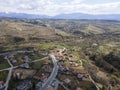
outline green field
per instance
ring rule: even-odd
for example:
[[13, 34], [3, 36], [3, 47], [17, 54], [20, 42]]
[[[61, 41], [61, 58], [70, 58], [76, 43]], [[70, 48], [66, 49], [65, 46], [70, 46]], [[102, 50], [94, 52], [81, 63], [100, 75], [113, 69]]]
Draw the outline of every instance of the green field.
[[8, 63], [6, 59], [4, 59], [4, 56], [0, 56], [0, 70], [3, 69], [11, 67], [10, 66]]
[[8, 75], [8, 71], [1, 71], [0, 74], [0, 81], [4, 81], [5, 82]]

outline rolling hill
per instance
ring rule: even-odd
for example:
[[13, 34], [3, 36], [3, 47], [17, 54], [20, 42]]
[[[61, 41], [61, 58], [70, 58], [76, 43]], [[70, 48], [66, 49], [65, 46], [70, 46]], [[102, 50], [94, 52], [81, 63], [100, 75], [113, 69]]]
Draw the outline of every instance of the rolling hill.
[[19, 20], [19, 22], [4, 20], [3, 19], [0, 23], [0, 33], [1, 31], [0, 36], [10, 35], [15, 36], [26, 37], [30, 36], [35, 37], [33, 36], [37, 37], [46, 36], [50, 36], [55, 35], [55, 34], [54, 30], [49, 29], [41, 26], [29, 24], [24, 22], [20, 22]]

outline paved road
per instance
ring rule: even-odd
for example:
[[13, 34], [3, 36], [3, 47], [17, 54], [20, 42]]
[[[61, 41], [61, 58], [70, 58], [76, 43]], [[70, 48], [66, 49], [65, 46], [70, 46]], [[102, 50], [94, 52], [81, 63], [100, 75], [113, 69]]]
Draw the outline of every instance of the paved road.
[[[1, 69], [0, 72], [4, 71], [12, 69], [10, 68], [12, 67], [9, 68]], [[20, 67], [18, 66], [14, 66], [13, 69]]]
[[59, 82], [58, 81], [54, 82], [56, 83], [54, 90], [57, 90], [58, 88]]
[[50, 85], [55, 78], [58, 72], [58, 68], [57, 61], [54, 55], [50, 55], [50, 56], [52, 59], [54, 66], [53, 70], [51, 74], [48, 79], [47, 79], [45, 83], [44, 82], [41, 89], [38, 90], [45, 90], [46, 89], [48, 85]]
[[1, 68], [0, 73], [1, 71], [10, 70], [10, 68], [4, 68], [6, 69], [2, 69]]
[[90, 74], [89, 73], [89, 78], [93, 83], [97, 89], [98, 90], [100, 90], [95, 81], [91, 78]]
[[54, 86], [53, 90], [58, 90], [58, 86], [61, 82], [60, 83], [57, 79], [53, 79], [55, 80], [54, 84], [55, 82], [55, 88]]
[[35, 60], [31, 62], [36, 62], [44, 60], [48, 58], [49, 57], [45, 57], [37, 60]]
[[[61, 80], [55, 79], [57, 82], [67, 90], [71, 90], [67, 88], [63, 83], [64, 82], [59, 81]], [[56, 90], [57, 90], [57, 89], [56, 88]]]
[[[0, 70], [0, 71], [9, 70], [8, 76], [5, 84], [5, 90], [7, 90], [9, 85], [9, 81], [10, 81], [12, 75], [12, 71], [13, 69], [18, 67], [17, 65], [15, 68], [6, 56], [7, 61], [11, 67], [9, 68], [4, 69]], [[28, 52], [32, 52], [30, 51], [15, 51], [14, 52], [21, 53]], [[11, 52], [8, 52], [0, 54], [1, 55], [5, 55], [10, 53]]]
[[[11, 78], [12, 74], [12, 70], [15, 68], [20, 67], [18, 66], [13, 66], [12, 64], [6, 56], [6, 59], [10, 66], [10, 68], [1, 69], [0, 71], [10, 70], [9, 71], [8, 75], [5, 85], [5, 90], [7, 90], [9, 85], [9, 82]], [[0, 55], [4, 55], [15, 52], [18, 53], [32, 52], [34, 51], [14, 51], [10, 52], [0, 53]], [[44, 57], [44, 58], [33, 61], [31, 62], [37, 62], [41, 60], [47, 59], [49, 57]], [[46, 82], [44, 86], [46, 86], [46, 84], [50, 81]], [[54, 60], [52, 61], [55, 61], [55, 57]], [[51, 57], [52, 57], [52, 56], [51, 55]], [[50, 80], [51, 80], [51, 79], [50, 78]]]
[[[52, 72], [48, 79], [47, 79], [45, 83], [44, 82], [41, 89], [38, 90], [45, 90], [46, 89], [48, 85], [50, 85], [55, 78], [58, 72], [58, 68], [57, 61], [54, 55], [50, 55], [50, 56], [52, 59], [54, 67]], [[11, 67], [9, 68], [4, 69], [0, 70], [0, 71], [9, 70], [9, 72], [6, 83], [5, 84], [6, 88], [5, 86], [5, 90], [7, 90], [9, 85], [9, 82], [11, 78], [12, 74], [12, 70], [17, 67], [19, 66], [14, 67], [8, 59], [6, 58]], [[31, 51], [15, 51], [14, 52], [20, 53], [29, 52], [33, 52]], [[10, 53], [11, 52], [8, 52], [0, 54], [1, 55], [5, 55]], [[39, 60], [32, 61], [35, 62], [42, 60], [42, 59]], [[44, 58], [43, 59], [48, 58], [46, 57]]]
[[7, 61], [12, 68], [13, 66], [9, 59], [6, 57]]
[[[19, 67], [19, 65], [17, 66], [13, 66], [9, 60], [10, 59], [6, 58], [8, 62], [11, 67], [10, 68], [2, 69], [0, 71], [10, 70], [9, 71], [9, 72], [5, 85], [5, 90], [7, 90], [9, 85], [9, 82], [11, 78], [12, 74], [12, 70], [15, 68]], [[44, 58], [33, 61], [33, 62], [37, 62], [48, 58], [49, 57], [44, 57]]]
[[6, 88], [5, 86], [5, 90], [9, 89], [8, 88], [10, 79], [11, 79], [13, 67], [11, 67], [9, 71], [9, 72], [6, 83], [5, 84]]
[[8, 89], [9, 83], [10, 80], [12, 75], [12, 71], [14, 67], [11, 63], [7, 57], [6, 58], [8, 62], [11, 67], [10, 69], [9, 67], [9, 72], [5, 85], [6, 86], [5, 89], [6, 90]]

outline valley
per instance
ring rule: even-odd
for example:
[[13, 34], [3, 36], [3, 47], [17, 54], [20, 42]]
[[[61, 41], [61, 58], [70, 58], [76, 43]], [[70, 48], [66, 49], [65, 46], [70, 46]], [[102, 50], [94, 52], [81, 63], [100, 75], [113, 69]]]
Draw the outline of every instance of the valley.
[[52, 19], [21, 19], [11, 18], [13, 19], [7, 18], [1, 18], [0, 21], [0, 90], [58, 90], [120, 90], [120, 21], [110, 20], [74, 20]]

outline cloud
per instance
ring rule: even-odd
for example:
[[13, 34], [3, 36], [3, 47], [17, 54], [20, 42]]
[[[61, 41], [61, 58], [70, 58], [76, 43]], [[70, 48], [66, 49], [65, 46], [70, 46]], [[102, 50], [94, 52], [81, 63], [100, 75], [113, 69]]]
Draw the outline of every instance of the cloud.
[[53, 15], [67, 13], [65, 14], [70, 13], [81, 13], [98, 14], [120, 14], [120, 2], [103, 3], [101, 4], [95, 3], [97, 4], [88, 4], [84, 3], [84, 0], [45, 0], [47, 1], [43, 0], [33, 0], [35, 1], [31, 0], [0, 0], [0, 11], [3, 12], [12, 12], [21, 13], [38, 14], [43, 14], [52, 16]]

